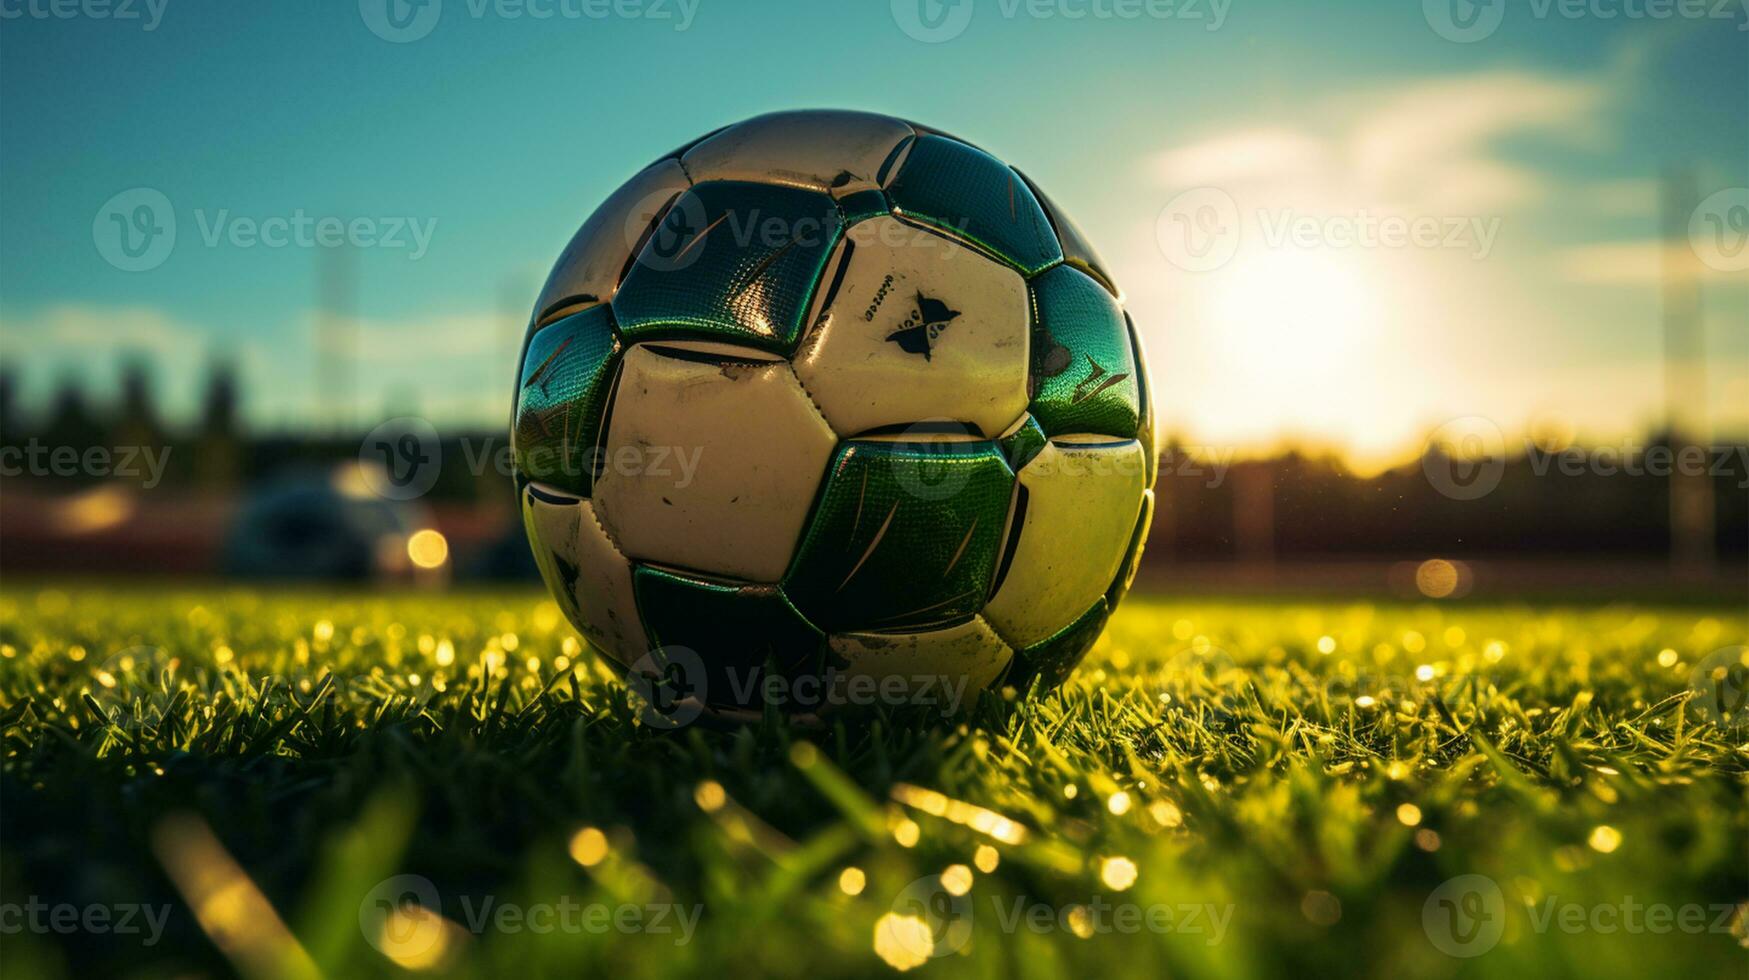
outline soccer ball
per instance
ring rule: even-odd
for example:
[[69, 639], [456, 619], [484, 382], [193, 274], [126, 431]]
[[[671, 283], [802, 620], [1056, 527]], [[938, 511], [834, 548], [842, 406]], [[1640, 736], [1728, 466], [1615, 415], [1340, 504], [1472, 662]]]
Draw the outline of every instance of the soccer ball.
[[1058, 685], [1091, 646], [1131, 582], [1152, 515], [1156, 463], [1146, 372], [1138, 337], [1105, 266], [1072, 222], [1027, 178], [969, 142], [899, 119], [859, 112], [799, 111], [763, 115], [711, 133], [637, 172], [585, 221], [556, 263], [538, 301], [520, 364], [511, 436], [522, 515], [542, 576], [568, 617], [598, 652], [647, 699], [679, 712], [821, 714], [855, 703], [969, 705], [982, 689]]

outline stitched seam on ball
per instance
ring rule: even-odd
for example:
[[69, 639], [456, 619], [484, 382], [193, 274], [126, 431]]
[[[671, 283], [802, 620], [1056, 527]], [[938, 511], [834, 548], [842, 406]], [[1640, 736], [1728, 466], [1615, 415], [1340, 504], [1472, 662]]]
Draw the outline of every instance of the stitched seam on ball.
[[619, 557], [629, 562], [632, 561], [622, 545], [608, 527], [600, 518], [597, 512], [599, 504], [596, 500], [592, 499], [586, 502], [590, 505], [586, 508], [591, 519], [612, 546]]
[[813, 395], [800, 375], [794, 368], [793, 363], [786, 362], [792, 376], [796, 381], [799, 388], [807, 398], [820, 420], [833, 435], [835, 442], [841, 442], [844, 438], [833, 427], [830, 421], [825, 415], [822, 406]]

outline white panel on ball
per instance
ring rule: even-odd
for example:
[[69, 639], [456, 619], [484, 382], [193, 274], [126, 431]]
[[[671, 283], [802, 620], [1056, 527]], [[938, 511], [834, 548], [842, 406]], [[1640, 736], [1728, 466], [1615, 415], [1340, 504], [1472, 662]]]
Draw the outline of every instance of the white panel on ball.
[[648, 649], [648, 640], [637, 609], [631, 578], [632, 564], [615, 546], [602, 527], [589, 500], [576, 499], [557, 491], [537, 485], [533, 493], [525, 492], [523, 504], [539, 567], [550, 591], [563, 602], [574, 602], [576, 625], [595, 649], [622, 667], [636, 662]]
[[786, 568], [837, 440], [783, 360], [766, 360], [755, 351], [738, 360], [678, 343], [633, 346], [627, 353], [610, 416], [603, 475], [596, 482], [593, 496], [599, 516], [626, 554], [633, 558], [753, 582], [777, 582]]
[[990, 439], [1010, 428], [1028, 405], [1029, 300], [1024, 279], [1016, 272], [959, 243], [888, 217], [878, 217], [853, 225], [827, 265], [810, 332], [795, 358], [796, 372], [836, 431], [847, 437], [886, 427], [945, 420], [970, 424]]
[[[925, 697], [938, 699], [932, 704], [951, 711], [968, 705], [1003, 673], [1014, 653], [982, 618], [975, 617], [966, 623], [943, 629], [907, 634], [851, 633], [832, 635], [828, 640], [833, 653], [847, 663], [838, 670], [844, 679], [834, 681], [837, 693], [855, 702], [859, 692], [867, 692], [872, 684], [877, 697], [889, 697], [881, 692], [901, 688], [905, 704], [925, 704]], [[944, 698], [956, 703], [940, 703]]]
[[1052, 441], [1019, 472], [1019, 481], [1027, 494], [1023, 523], [1005, 576], [983, 613], [997, 633], [1012, 646], [1024, 648], [1048, 638], [1071, 623], [1111, 587], [1119, 569], [1141, 507], [1144, 489], [1144, 461], [1139, 441], [1072, 444]]
[[767, 114], [737, 124], [687, 150], [681, 161], [692, 181], [731, 180], [777, 183], [841, 195], [878, 188], [877, 176], [893, 150], [914, 133], [906, 122], [877, 114], [848, 111], [803, 110]]

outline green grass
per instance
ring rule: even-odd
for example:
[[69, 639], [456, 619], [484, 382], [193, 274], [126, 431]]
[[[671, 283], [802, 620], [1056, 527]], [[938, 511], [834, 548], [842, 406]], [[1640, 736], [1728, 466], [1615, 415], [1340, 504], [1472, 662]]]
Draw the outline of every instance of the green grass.
[[[1057, 976], [1117, 970], [1194, 976], [1379, 975], [1743, 976], [1743, 901], [1749, 898], [1749, 732], [1708, 723], [1685, 701], [1692, 666], [1711, 651], [1746, 641], [1739, 609], [1170, 603], [1132, 597], [1065, 688], [1030, 701], [989, 697], [953, 720], [914, 710], [811, 732], [778, 723], [660, 733], [639, 725], [637, 704], [588, 657], [548, 600], [530, 592], [431, 596], [72, 589], [0, 592], [0, 902], [9, 932], [26, 902], [170, 905], [162, 936], [6, 934], [8, 976], [100, 970], [121, 974], [392, 975], [400, 969], [371, 943], [387, 900], [417, 874], [432, 883], [447, 924], [407, 913], [390, 921], [441, 971], [492, 977], [532, 971], [625, 975], [893, 975], [876, 949], [877, 922], [896, 938], [936, 924], [947, 953], [918, 973]], [[498, 907], [681, 905], [695, 933], [515, 931], [469, 921], [489, 895]], [[1439, 949], [1478, 922], [1503, 930], [1484, 955], [1454, 958]], [[969, 886], [970, 918], [954, 918], [940, 875]], [[848, 867], [863, 872], [860, 895], [840, 887]]]

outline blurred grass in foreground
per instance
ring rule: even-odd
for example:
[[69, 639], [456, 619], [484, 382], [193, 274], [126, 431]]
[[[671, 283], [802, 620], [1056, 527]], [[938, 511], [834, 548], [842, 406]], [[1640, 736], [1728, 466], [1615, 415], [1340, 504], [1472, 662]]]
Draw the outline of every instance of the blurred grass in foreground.
[[1204, 976], [1359, 975], [1742, 975], [1749, 880], [1749, 732], [1706, 720], [1686, 694], [1696, 663], [1746, 639], [1744, 610], [1180, 603], [1132, 597], [1068, 685], [1031, 703], [988, 697], [958, 719], [919, 708], [813, 733], [780, 724], [658, 733], [639, 725], [637, 703], [590, 658], [550, 601], [533, 593], [352, 596], [291, 592], [12, 589], [0, 594], [0, 903], [170, 904], [162, 936], [8, 934], [8, 973], [371, 975], [409, 969], [488, 976], [535, 970], [671, 977], [726, 970], [784, 976], [891, 975], [895, 967], [996, 977], [1115, 970]]

